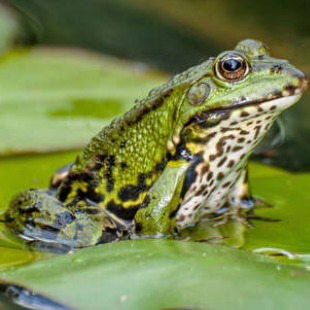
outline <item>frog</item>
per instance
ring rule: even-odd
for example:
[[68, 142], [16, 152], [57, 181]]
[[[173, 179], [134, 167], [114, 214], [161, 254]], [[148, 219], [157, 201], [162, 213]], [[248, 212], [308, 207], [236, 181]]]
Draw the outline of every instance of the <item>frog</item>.
[[116, 241], [134, 236], [149, 237], [161, 237], [177, 235], [187, 228], [202, 223], [202, 219], [219, 218], [218, 223], [234, 217], [247, 224], [243, 211], [252, 209], [265, 203], [252, 195], [248, 179], [248, 164], [250, 155], [281, 113], [299, 100], [307, 87], [308, 80], [305, 74], [293, 66], [286, 60], [271, 57], [267, 46], [258, 40], [246, 39], [239, 42], [234, 49], [226, 51], [176, 75], [164, 84], [151, 90], [145, 98], [137, 101], [127, 113], [116, 118], [96, 135], [74, 161], [56, 172], [48, 189], [28, 189], [13, 197], [4, 215], [6, 226], [19, 237], [28, 242], [42, 242], [50, 244], [63, 244], [73, 248], [78, 248]]

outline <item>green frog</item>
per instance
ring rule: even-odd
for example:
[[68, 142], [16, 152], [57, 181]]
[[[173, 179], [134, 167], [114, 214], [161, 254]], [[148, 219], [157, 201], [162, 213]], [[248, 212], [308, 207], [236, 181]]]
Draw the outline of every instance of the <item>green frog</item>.
[[76, 248], [114, 241], [133, 235], [148, 236], [169, 236], [177, 234], [185, 228], [196, 224], [203, 218], [214, 218], [221, 214], [223, 219], [234, 216], [242, 220], [241, 211], [250, 209], [263, 202], [252, 197], [247, 178], [247, 164], [251, 153], [270, 128], [280, 113], [298, 101], [308, 85], [306, 76], [287, 61], [270, 57], [266, 46], [259, 41], [247, 39], [238, 43], [235, 49], [224, 52], [175, 76], [165, 84], [152, 90], [145, 99], [138, 101], [130, 111], [114, 120], [94, 137], [73, 163], [59, 170], [52, 179], [50, 189], [30, 189], [14, 196], [5, 214], [6, 226], [25, 240], [67, 245]]

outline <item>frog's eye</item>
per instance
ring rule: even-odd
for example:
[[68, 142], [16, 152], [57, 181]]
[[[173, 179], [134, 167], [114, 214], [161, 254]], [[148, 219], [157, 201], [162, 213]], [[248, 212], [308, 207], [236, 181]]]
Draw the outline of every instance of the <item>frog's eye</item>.
[[206, 83], [201, 83], [194, 85], [189, 89], [188, 94], [188, 98], [190, 105], [197, 106], [201, 104], [206, 100], [210, 93], [210, 86]]
[[241, 80], [245, 77], [246, 77], [249, 72], [249, 65], [246, 59], [245, 59], [239, 55], [230, 53], [228, 53], [219, 59], [215, 65], [215, 70], [216, 76], [220, 79], [224, 81], [232, 82], [236, 82]]

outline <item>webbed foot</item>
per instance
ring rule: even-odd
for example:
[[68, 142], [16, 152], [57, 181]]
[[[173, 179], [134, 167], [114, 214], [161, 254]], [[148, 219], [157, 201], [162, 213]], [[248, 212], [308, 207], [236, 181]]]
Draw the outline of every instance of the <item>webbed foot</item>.
[[221, 226], [226, 224], [229, 222], [234, 220], [239, 222], [249, 228], [253, 228], [254, 226], [251, 222], [247, 217], [245, 212], [240, 208], [232, 208], [224, 207], [219, 210], [219, 213], [216, 212], [212, 218], [213, 222], [214, 220], [216, 222], [212, 225], [215, 227]]
[[238, 205], [237, 203], [230, 202], [229, 206], [225, 206], [220, 209], [213, 214], [212, 215], [211, 219], [217, 222], [213, 225], [215, 227], [223, 225], [232, 220], [236, 220], [236, 221], [240, 222], [249, 228], [253, 228], [256, 226], [252, 222], [252, 220], [259, 220], [269, 222], [278, 222], [280, 219], [274, 219], [266, 217], [259, 216], [255, 214], [255, 210], [259, 208], [270, 208], [274, 207], [271, 204], [267, 203], [260, 199], [256, 198], [248, 198], [250, 199], [245, 199], [238, 201]]

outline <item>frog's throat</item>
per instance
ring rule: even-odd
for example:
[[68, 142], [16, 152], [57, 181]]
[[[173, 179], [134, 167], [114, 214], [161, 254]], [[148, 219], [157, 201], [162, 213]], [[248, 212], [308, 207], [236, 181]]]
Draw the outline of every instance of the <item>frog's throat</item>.
[[[246, 100], [242, 102], [237, 104], [223, 107], [219, 107], [205, 111], [198, 115], [193, 116], [185, 126], [191, 125], [195, 123], [197, 124], [203, 122], [207, 120], [213, 115], [218, 115], [219, 119], [223, 119], [228, 118], [231, 112], [236, 110], [240, 110], [245, 111], [247, 107], [251, 107], [256, 106], [260, 113], [267, 113], [273, 110], [279, 113], [288, 108], [292, 105], [299, 100], [302, 95], [300, 92], [299, 94], [289, 95], [291, 96], [273, 95], [267, 98], [254, 100]], [[180, 130], [176, 130], [172, 138], [168, 140], [167, 147], [170, 152], [174, 154], [176, 147], [180, 142], [180, 136], [183, 126]]]

